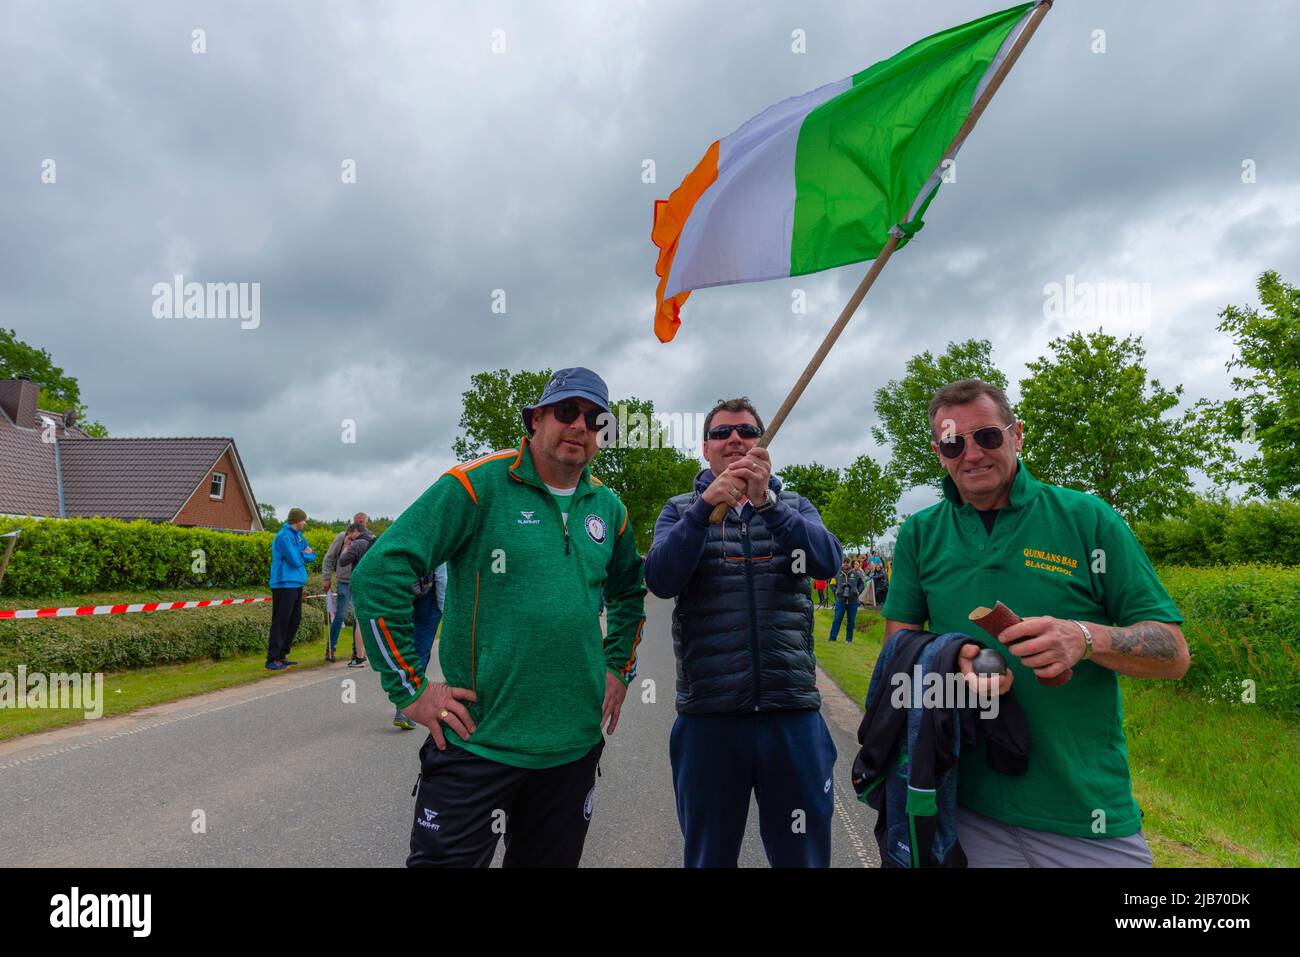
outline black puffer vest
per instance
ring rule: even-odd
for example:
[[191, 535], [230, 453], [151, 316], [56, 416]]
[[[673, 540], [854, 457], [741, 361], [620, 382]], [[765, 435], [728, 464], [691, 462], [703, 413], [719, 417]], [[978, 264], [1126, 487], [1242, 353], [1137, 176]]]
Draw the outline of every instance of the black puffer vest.
[[[809, 575], [791, 572], [791, 556], [780, 553], [760, 514], [753, 511], [743, 523], [730, 511], [721, 523], [709, 526], [702, 556], [687, 586], [675, 599], [672, 630], [677, 666], [676, 705], [679, 713], [693, 715], [819, 709], [821, 701], [816, 682], [812, 632], [813, 615]], [[712, 473], [706, 469], [697, 476], [694, 491], [668, 500], [680, 517], [712, 482]], [[799, 509], [800, 495], [781, 491], [781, 483], [773, 477], [769, 485], [788, 506]]]

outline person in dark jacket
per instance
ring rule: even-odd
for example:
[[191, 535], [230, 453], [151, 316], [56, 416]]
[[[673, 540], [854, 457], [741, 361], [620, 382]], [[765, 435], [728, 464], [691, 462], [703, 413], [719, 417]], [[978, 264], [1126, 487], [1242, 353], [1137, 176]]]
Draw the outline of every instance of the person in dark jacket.
[[883, 604], [886, 598], [888, 589], [888, 577], [882, 560], [876, 559], [870, 567], [870, 574], [874, 585], [875, 599], [877, 607]]
[[834, 612], [829, 641], [836, 642], [841, 624], [847, 610], [846, 643], [852, 643], [853, 639], [855, 620], [865, 582], [864, 576], [856, 562], [851, 564], [848, 559], [844, 559], [836, 581]]
[[[346, 573], [349, 576], [376, 538], [367, 528], [355, 522], [347, 531], [355, 533], [355, 538], [337, 560], [337, 566], [340, 576]], [[358, 631], [359, 625], [354, 623], [352, 659], [348, 662], [349, 667], [365, 667], [367, 663], [366, 657], [357, 653], [363, 645]]]
[[[758, 797], [761, 838], [772, 866], [829, 866], [834, 797], [832, 775], [837, 751], [820, 713], [813, 652], [811, 578], [828, 578], [840, 564], [841, 545], [823, 524], [814, 506], [773, 479], [767, 450], [757, 445], [764, 426], [747, 398], [720, 402], [706, 417], [703, 453], [711, 467], [698, 474], [693, 491], [669, 499], [657, 521], [652, 546], [645, 560], [645, 584], [655, 595], [675, 598], [672, 629], [677, 668], [677, 719], [670, 737], [670, 755], [679, 821], [683, 831], [687, 867], [736, 867], [752, 792]], [[718, 503], [729, 507], [720, 524], [709, 524], [710, 513]]]

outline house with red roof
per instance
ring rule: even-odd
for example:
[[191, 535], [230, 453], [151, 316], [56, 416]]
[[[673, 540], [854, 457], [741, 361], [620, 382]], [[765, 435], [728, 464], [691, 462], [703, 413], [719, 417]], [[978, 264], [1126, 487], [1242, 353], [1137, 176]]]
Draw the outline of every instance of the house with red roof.
[[164, 438], [92, 438], [76, 426], [75, 413], [51, 413], [38, 408], [39, 385], [24, 378], [0, 381], [0, 515], [63, 517], [105, 517], [126, 520], [144, 519], [155, 522], [241, 532], [261, 531], [263, 527], [253, 492], [232, 437]]

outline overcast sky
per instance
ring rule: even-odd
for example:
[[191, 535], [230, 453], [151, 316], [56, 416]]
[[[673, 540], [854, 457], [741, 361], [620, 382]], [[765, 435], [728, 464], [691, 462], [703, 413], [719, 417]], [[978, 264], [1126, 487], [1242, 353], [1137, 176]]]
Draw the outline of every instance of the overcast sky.
[[[451, 464], [462, 394], [475, 371], [588, 365], [604, 376], [614, 395], [650, 398], [661, 411], [706, 411], [716, 398], [748, 393], [770, 418], [867, 267], [863, 263], [800, 279], [701, 290], [692, 296], [672, 344], [655, 340], [651, 212], [717, 139], [772, 103], [858, 71], [926, 35], [1010, 5], [986, 0], [741, 2], [318, 3], [8, 2], [0, 10], [0, 325], [49, 352], [80, 384], [91, 413], [117, 436], [233, 436], [260, 501], [330, 519], [362, 510], [395, 516]], [[1257, 274], [1270, 267], [1300, 282], [1299, 3], [1282, 0], [1059, 0], [960, 154], [956, 182], [942, 188], [916, 241], [894, 258], [773, 445], [773, 461], [845, 465], [862, 452], [888, 459], [870, 437], [872, 394], [920, 350], [942, 351], [951, 339], [988, 338], [1013, 387], [1053, 337], [1078, 329], [1143, 335], [1152, 375], [1195, 398], [1228, 396], [1230, 343], [1215, 327], [1225, 304], [1254, 304]], [[260, 282], [260, 321], [155, 318], [153, 286], [179, 273], [189, 282]], [[1139, 284], [1151, 306], [1118, 316], [1046, 316], [1044, 286], [1073, 283]], [[931, 503], [930, 489], [905, 494], [904, 513]], [[791, 313], [794, 289], [806, 290], [808, 313]], [[356, 421], [356, 444], [342, 442], [342, 420]], [[493, 313], [493, 290], [505, 290], [505, 314]], [[644, 160], [654, 160], [657, 183], [643, 183]], [[792, 52], [794, 30], [804, 31], [806, 53]], [[344, 161], [355, 161], [356, 183], [343, 183]]]

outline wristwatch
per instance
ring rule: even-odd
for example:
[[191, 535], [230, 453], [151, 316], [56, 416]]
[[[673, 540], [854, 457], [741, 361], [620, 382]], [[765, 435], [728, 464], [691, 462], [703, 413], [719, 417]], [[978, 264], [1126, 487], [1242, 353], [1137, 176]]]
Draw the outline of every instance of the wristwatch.
[[1086, 660], [1092, 657], [1094, 649], [1093, 639], [1089, 630], [1083, 623], [1077, 620], [1071, 620], [1082, 630], [1085, 640], [1085, 650], [1080, 660]]
[[778, 498], [771, 488], [766, 489], [766, 499], [760, 504], [754, 503], [754, 510], [761, 513], [766, 512], [773, 508], [778, 503]]

